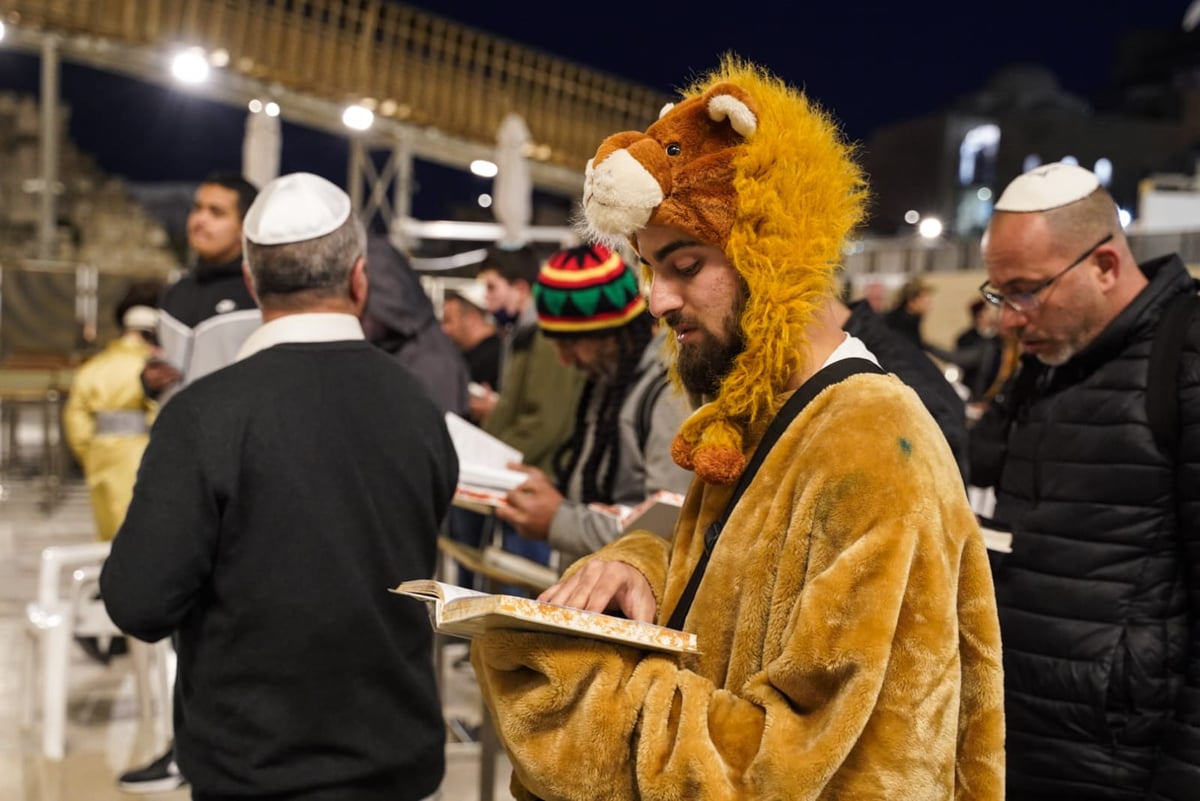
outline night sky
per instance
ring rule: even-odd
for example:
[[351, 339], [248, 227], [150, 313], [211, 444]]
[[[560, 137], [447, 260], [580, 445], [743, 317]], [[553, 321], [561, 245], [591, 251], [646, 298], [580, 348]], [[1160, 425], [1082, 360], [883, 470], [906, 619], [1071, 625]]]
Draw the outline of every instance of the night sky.
[[[763, 65], [805, 90], [840, 119], [849, 138], [863, 142], [878, 127], [939, 110], [961, 96], [984, 87], [999, 68], [1016, 63], [1039, 63], [1052, 69], [1067, 90], [1089, 97], [1109, 84], [1116, 45], [1123, 32], [1144, 28], [1179, 29], [1189, 0], [1143, 0], [1104, 4], [1095, 0], [1006, 0], [1002, 3], [943, 2], [868, 4], [858, 2], [757, 4], [757, 18], [746, 17], [751, 5], [726, 3], [724, 16], [695, 13], [714, 4], [644, 2], [600, 5], [540, 0], [513, 3], [420, 0], [410, 3], [446, 17], [670, 93], [717, 64], [720, 54], [729, 50]], [[62, 95], [72, 108], [71, 137], [107, 171], [137, 181], [196, 181], [211, 170], [239, 165], [245, 110], [64, 63]], [[282, 171], [311, 170], [344, 184], [348, 151], [344, 140], [285, 123]], [[37, 92], [37, 57], [5, 52], [0, 41], [0, 87]], [[426, 191], [413, 198], [417, 217], [442, 217], [447, 199]], [[422, 167], [416, 177], [427, 186], [445, 183], [444, 176]]]

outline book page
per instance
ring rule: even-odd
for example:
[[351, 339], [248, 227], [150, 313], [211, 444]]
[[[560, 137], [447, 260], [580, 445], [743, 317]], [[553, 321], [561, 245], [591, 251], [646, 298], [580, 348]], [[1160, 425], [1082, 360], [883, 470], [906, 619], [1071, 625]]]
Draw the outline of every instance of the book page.
[[1012, 553], [1012, 533], [1010, 532], [981, 527], [981, 532], [987, 549], [993, 551], [1001, 553]]
[[160, 314], [157, 334], [162, 354], [162, 358], [178, 370], [185, 372], [190, 356], [192, 340], [192, 329], [177, 320], [169, 314], [164, 312]]
[[460, 465], [506, 471], [508, 462], [521, 463], [524, 455], [519, 451], [451, 412], [445, 414], [447, 426], [459, 460]]
[[691, 653], [700, 652], [694, 633], [670, 629], [654, 624], [506, 595], [490, 595], [453, 587], [440, 582], [404, 582], [391, 591], [429, 601], [428, 587], [413, 587], [417, 585], [438, 584], [436, 591], [444, 599], [450, 591], [457, 595], [453, 599], [440, 602], [433, 621], [437, 631], [469, 639], [491, 630], [524, 630], [583, 637], [624, 644], [644, 649], [676, 653]]
[[431, 579], [404, 581], [390, 592], [426, 599], [448, 602], [465, 597], [488, 597], [488, 594], [467, 588]]
[[1012, 531], [1007, 530], [1005, 526], [985, 516], [976, 515], [985, 544], [988, 550], [1000, 553], [1012, 553]]
[[184, 382], [189, 383], [234, 362], [243, 343], [263, 323], [259, 309], [245, 309], [215, 315], [199, 323], [193, 330], [193, 339], [190, 356], [184, 375]]
[[506, 492], [521, 485], [530, 477], [526, 473], [514, 470], [483, 465], [476, 463], [464, 463], [460, 461], [459, 483], [469, 488], [499, 490]]

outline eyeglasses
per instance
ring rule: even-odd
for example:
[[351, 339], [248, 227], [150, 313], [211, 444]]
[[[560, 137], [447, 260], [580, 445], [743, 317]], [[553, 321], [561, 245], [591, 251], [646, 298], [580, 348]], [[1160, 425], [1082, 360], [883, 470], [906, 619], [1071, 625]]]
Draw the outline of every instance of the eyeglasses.
[[1002, 293], [988, 285], [986, 281], [979, 287], [980, 295], [990, 304], [997, 307], [1005, 305], [1019, 313], [1028, 314], [1037, 310], [1040, 305], [1039, 294], [1072, 269], [1085, 261], [1100, 247], [1113, 239], [1113, 234], [1109, 233], [1061, 271], [1029, 290], [1023, 292], [1007, 293]]

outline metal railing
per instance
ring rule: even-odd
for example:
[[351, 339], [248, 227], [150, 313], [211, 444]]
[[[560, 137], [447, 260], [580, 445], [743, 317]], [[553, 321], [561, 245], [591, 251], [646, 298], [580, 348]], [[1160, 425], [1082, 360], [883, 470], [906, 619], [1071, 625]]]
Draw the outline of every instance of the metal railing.
[[[980, 270], [984, 268], [980, 252], [980, 241], [978, 237], [928, 241], [915, 237], [869, 238], [860, 241], [851, 252], [846, 254], [843, 264], [847, 276], [884, 274], [911, 275], [920, 273], [965, 270]], [[1140, 261], [1145, 261], [1165, 254], [1176, 253], [1189, 265], [1200, 265], [1200, 230], [1153, 233], [1130, 231], [1126, 233], [1133, 254]]]
[[533, 138], [530, 158], [581, 172], [601, 139], [615, 131], [646, 127], [669, 98], [662, 93], [397, 3], [374, 0], [0, 0], [0, 20], [63, 35], [86, 35], [133, 47], [197, 46], [228, 53], [227, 69], [243, 76], [334, 102], [365, 101], [381, 116], [491, 146], [504, 114], [515, 111], [524, 118]]

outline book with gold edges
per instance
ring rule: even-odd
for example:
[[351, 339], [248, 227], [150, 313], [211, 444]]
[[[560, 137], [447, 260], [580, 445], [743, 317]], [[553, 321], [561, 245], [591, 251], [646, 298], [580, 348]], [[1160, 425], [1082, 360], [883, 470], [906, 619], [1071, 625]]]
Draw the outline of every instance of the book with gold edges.
[[410, 596], [427, 604], [435, 631], [468, 639], [491, 630], [502, 629], [544, 632], [583, 637], [623, 644], [643, 649], [674, 653], [699, 653], [695, 634], [644, 622], [547, 603], [528, 598], [480, 592], [433, 580], [414, 580], [401, 583], [390, 592]]

